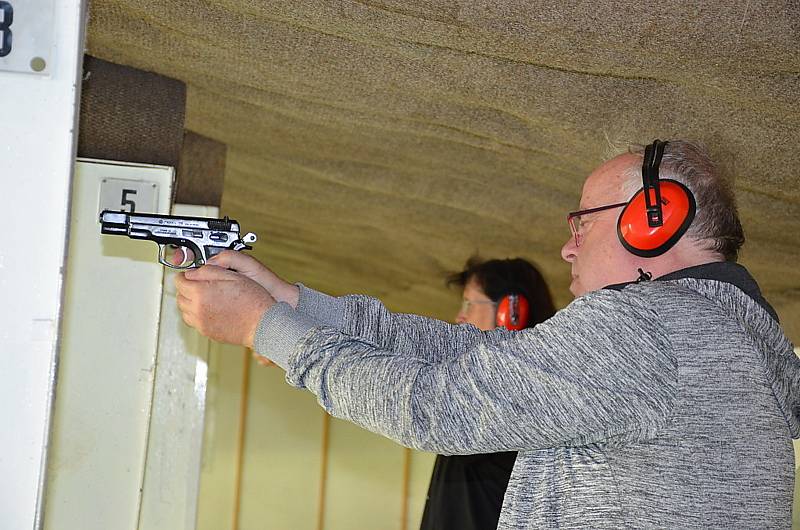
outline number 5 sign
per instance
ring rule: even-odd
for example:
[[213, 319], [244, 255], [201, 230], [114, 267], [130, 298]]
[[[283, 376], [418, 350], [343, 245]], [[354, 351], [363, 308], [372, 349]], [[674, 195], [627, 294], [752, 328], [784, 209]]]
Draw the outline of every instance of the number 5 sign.
[[146, 180], [135, 180], [108, 178], [102, 178], [100, 185], [100, 196], [98, 213], [106, 209], [130, 213], [134, 212], [143, 213], [157, 213], [158, 183]]
[[55, 41], [54, 8], [56, 0], [0, 0], [0, 71], [5, 71], [41, 74], [49, 74], [53, 69], [53, 64]]

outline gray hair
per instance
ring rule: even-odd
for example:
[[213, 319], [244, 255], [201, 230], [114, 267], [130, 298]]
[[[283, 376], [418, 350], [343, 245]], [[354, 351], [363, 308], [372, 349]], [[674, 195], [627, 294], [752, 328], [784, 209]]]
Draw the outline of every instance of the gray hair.
[[[687, 186], [695, 198], [697, 207], [696, 216], [687, 232], [687, 236], [705, 245], [705, 249], [720, 253], [726, 261], [737, 262], [739, 250], [746, 241], [738, 214], [734, 192], [729, 183], [723, 179], [705, 147], [700, 143], [682, 140], [670, 140], [665, 149], [659, 170], [659, 178], [667, 178], [675, 180]], [[631, 167], [624, 176], [622, 190], [629, 198], [642, 187], [642, 176], [640, 167]], [[631, 145], [628, 152], [644, 157], [644, 145]]]

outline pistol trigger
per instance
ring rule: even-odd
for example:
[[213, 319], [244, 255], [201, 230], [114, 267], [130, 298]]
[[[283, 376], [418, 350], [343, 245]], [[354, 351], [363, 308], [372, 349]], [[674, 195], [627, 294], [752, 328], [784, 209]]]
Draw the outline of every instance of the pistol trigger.
[[159, 254], [158, 259], [159, 263], [168, 267], [173, 267], [173, 266], [166, 258], [166, 253], [165, 255], [166, 249], [166, 245], [164, 244], [158, 244], [159, 248]]
[[195, 255], [188, 247], [180, 246], [183, 256], [183, 260], [179, 267], [184, 268], [194, 268], [204, 263], [202, 257], [193, 256]]
[[[201, 256], [197, 255], [191, 248], [172, 243], [159, 243], [159, 263], [172, 269], [183, 270], [200, 267], [204, 262]], [[180, 263], [175, 263], [177, 251], [181, 252]]]

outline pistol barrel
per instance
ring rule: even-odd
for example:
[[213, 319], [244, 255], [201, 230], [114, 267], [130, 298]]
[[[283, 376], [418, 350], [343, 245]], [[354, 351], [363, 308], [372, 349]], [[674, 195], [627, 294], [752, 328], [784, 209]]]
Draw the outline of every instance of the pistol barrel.
[[120, 234], [127, 235], [128, 231], [129, 222], [127, 214], [123, 212], [118, 212], [107, 210], [103, 210], [100, 215], [101, 231], [102, 234]]

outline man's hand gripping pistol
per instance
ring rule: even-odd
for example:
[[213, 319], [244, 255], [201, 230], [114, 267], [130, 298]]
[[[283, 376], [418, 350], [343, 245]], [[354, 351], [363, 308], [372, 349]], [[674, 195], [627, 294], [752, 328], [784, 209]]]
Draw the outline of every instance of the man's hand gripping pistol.
[[[212, 257], [227, 249], [237, 250], [252, 250], [250, 244], [256, 242], [257, 236], [253, 233], [248, 233], [241, 237], [239, 223], [226, 217], [222, 219], [121, 212], [105, 210], [100, 213], [101, 234], [123, 235], [133, 239], [140, 239], [154, 241], [159, 245], [159, 262], [168, 267], [179, 269], [188, 269], [200, 267]], [[169, 250], [180, 247], [183, 259], [179, 265], [169, 261]]]

